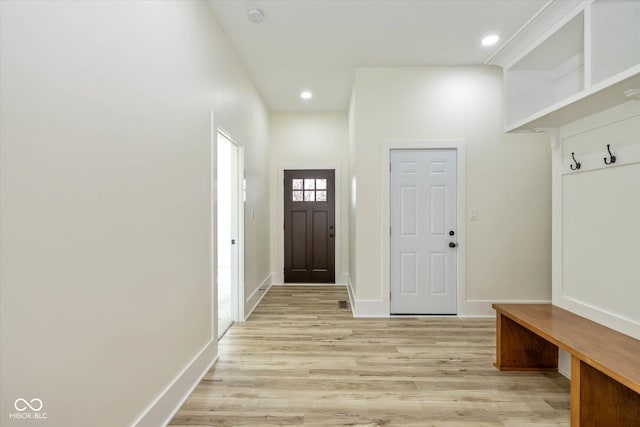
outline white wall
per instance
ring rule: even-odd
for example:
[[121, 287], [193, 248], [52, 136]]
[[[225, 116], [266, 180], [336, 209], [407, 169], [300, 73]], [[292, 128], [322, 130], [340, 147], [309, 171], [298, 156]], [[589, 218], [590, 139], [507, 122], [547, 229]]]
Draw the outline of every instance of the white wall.
[[[336, 241], [336, 248], [340, 253], [342, 271], [336, 271], [336, 281], [340, 282], [347, 274], [349, 262], [348, 240], [349, 226], [347, 206], [349, 193], [348, 184], [348, 117], [346, 112], [327, 112], [325, 113], [271, 113], [270, 119], [271, 175], [271, 230], [282, 230], [282, 224], [279, 224], [282, 210], [282, 195], [280, 191], [282, 184], [279, 174], [280, 169], [293, 167], [318, 168], [334, 165], [340, 167], [340, 182], [336, 182], [336, 186], [340, 186], [340, 229]], [[272, 269], [275, 277], [281, 276], [282, 254], [278, 243], [279, 233], [274, 231], [271, 237]]]
[[498, 67], [470, 66], [463, 67], [364, 68], [356, 70], [352, 103], [353, 134], [351, 160], [353, 164], [351, 172], [356, 179], [357, 211], [353, 214], [358, 233], [348, 243], [355, 246], [355, 259], [350, 259], [357, 279], [350, 277], [355, 286], [356, 299], [373, 303], [389, 297], [382, 294], [382, 253], [381, 146], [390, 141], [419, 141], [445, 139], [464, 139], [466, 155], [466, 207], [478, 209], [480, 219], [466, 223], [466, 252], [466, 285], [465, 306], [461, 307], [460, 314], [491, 315], [490, 302], [509, 301], [549, 301], [551, 297], [550, 149], [547, 135], [507, 135], [503, 134], [502, 73]]
[[[247, 293], [270, 273], [269, 257], [268, 142], [268, 115], [263, 103], [215, 19], [208, 3], [191, 1], [135, 2], [107, 1], [2, 1], [0, 30], [1, 156], [1, 395], [0, 425], [30, 425], [28, 421], [9, 420], [15, 398], [41, 398], [48, 425], [83, 426], [112, 426], [133, 424], [200, 352], [204, 350], [202, 369], [218, 354], [212, 328], [211, 255], [210, 113], [214, 109], [232, 135], [245, 145], [248, 187], [247, 206], [256, 210], [256, 219], [246, 226]], [[161, 425], [162, 409], [145, 423]]]

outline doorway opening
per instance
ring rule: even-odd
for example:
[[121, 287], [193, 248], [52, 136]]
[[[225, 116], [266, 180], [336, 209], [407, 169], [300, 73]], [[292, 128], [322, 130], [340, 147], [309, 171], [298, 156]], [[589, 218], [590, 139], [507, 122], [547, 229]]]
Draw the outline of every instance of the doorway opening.
[[239, 320], [242, 311], [239, 306], [240, 301], [241, 255], [241, 238], [242, 224], [240, 220], [241, 216], [242, 197], [241, 178], [242, 174], [240, 146], [224, 131], [218, 128], [216, 142], [216, 174], [217, 204], [216, 212], [217, 260], [217, 328], [218, 339], [222, 338], [235, 321]]

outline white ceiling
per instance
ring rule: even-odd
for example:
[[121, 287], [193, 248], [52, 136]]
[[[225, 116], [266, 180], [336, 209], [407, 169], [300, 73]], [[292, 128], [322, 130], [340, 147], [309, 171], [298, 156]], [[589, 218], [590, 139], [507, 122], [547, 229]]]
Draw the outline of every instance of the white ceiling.
[[[549, 0], [210, 0], [216, 16], [252, 77], [271, 111], [342, 111], [347, 109], [351, 91], [354, 69], [358, 67], [484, 64], [500, 47], [546, 4]], [[260, 24], [251, 23], [247, 16], [247, 8], [256, 6], [263, 10], [266, 19]], [[502, 37], [497, 45], [488, 48], [481, 45], [481, 38], [493, 32]], [[314, 97], [308, 101], [300, 100], [299, 93], [304, 89], [312, 90]]]

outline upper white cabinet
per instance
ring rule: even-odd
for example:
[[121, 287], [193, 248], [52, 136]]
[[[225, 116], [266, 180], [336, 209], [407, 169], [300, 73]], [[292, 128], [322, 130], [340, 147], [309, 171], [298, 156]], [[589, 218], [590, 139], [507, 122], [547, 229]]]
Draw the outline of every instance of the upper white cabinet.
[[505, 65], [506, 131], [530, 130], [538, 128], [557, 127], [630, 100], [624, 93], [630, 89], [640, 89], [640, 0], [603, 0], [599, 1], [585, 1], [553, 26], [528, 48]]

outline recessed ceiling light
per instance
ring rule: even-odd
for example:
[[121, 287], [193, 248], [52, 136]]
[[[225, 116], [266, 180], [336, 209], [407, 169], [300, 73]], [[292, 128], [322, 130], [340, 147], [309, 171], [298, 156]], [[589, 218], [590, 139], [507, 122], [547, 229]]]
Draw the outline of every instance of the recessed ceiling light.
[[482, 45], [485, 46], [489, 46], [493, 45], [498, 42], [498, 41], [500, 38], [498, 35], [494, 34], [487, 36], [486, 37], [482, 39]]
[[300, 97], [305, 100], [307, 100], [311, 99], [313, 95], [312, 94], [310, 91], [304, 91], [300, 93]]

